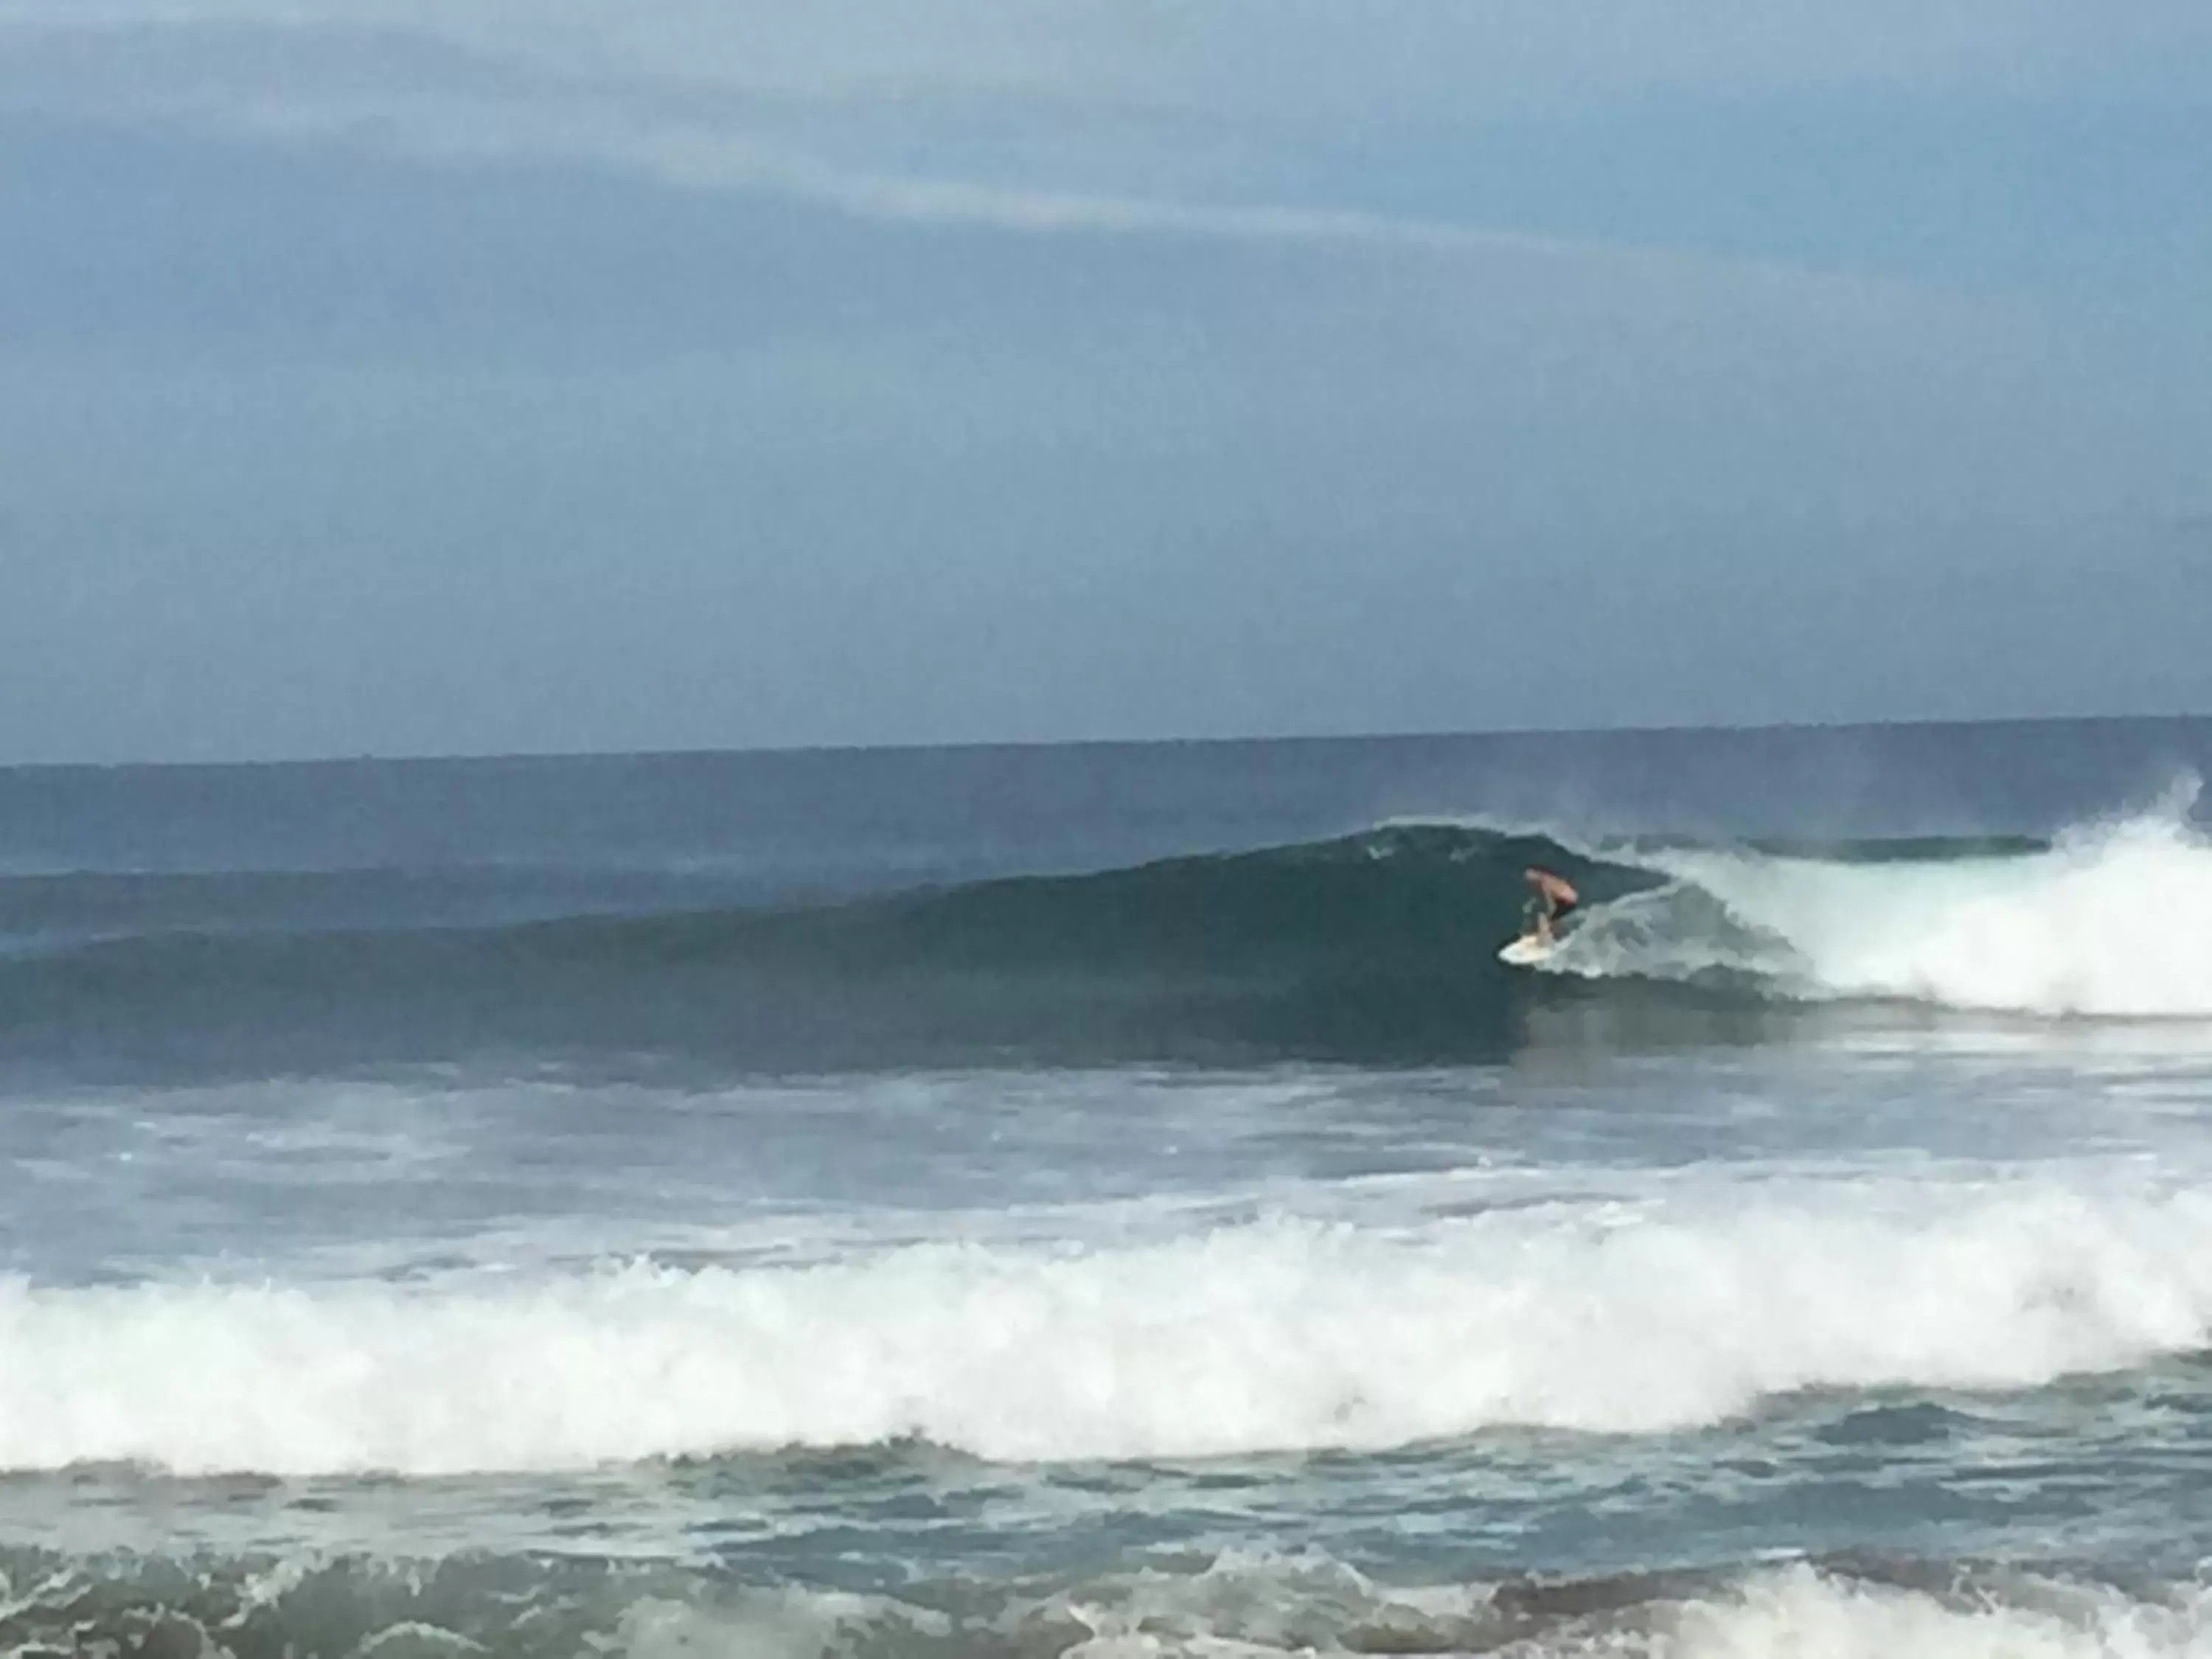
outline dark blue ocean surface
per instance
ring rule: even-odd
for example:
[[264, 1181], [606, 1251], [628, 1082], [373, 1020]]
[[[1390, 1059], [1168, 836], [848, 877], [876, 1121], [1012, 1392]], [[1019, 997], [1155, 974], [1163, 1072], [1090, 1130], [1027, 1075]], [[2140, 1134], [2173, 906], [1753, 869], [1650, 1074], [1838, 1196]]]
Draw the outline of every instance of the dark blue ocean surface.
[[[2147, 721], [1824, 731], [0, 772], [0, 1649], [290, 1654], [1430, 1652], [2154, 1655], [2212, 1652], [2212, 863], [2192, 812], [2212, 722]], [[1584, 903], [1538, 969], [1503, 965], [1533, 860], [1568, 875]]]
[[757, 892], [874, 890], [914, 881], [1115, 867], [1167, 855], [1327, 839], [1404, 815], [1455, 814], [1575, 830], [1847, 839], [2040, 832], [2150, 799], [2212, 763], [2212, 720], [2097, 720], [1880, 726], [1411, 737], [1383, 738], [380, 762], [260, 766], [0, 769], [0, 866], [12, 874], [505, 870], [648, 876], [714, 874]]

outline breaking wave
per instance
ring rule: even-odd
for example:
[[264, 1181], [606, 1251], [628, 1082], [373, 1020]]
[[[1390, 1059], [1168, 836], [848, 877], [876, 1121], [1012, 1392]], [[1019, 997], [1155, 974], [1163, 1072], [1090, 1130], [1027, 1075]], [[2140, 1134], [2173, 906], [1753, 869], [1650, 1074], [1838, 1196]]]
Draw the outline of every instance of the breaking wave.
[[[235, 875], [205, 894], [161, 877], [135, 931], [131, 878], [104, 877], [82, 902], [67, 880], [1, 881], [0, 1048], [25, 1063], [297, 1069], [504, 1054], [538, 1059], [605, 1054], [708, 1056], [763, 1068], [1337, 1058], [1371, 1063], [1498, 1057], [1532, 1041], [1531, 1011], [1594, 999], [1631, 999], [1657, 1029], [1864, 1000], [2040, 1017], [2212, 1018], [2212, 844], [2173, 810], [2041, 841], [1923, 840], [1825, 847], [1572, 842], [1469, 824], [1399, 823], [1329, 842], [1176, 860], [1086, 875], [1021, 878], [811, 907], [596, 915], [464, 926], [270, 925], [272, 913], [353, 916], [362, 896], [297, 893], [300, 884], [363, 878], [291, 876], [283, 907]], [[1583, 890], [1584, 911], [1547, 973], [1505, 969], [1494, 952], [1521, 927], [1524, 866], [1560, 870]], [[76, 908], [97, 908], [101, 937], [72, 934]]]
[[2078, 830], [2046, 845], [1988, 849], [1939, 843], [1914, 855], [1869, 861], [1714, 848], [1682, 848], [1650, 854], [1645, 862], [1670, 880], [1595, 914], [1554, 964], [1578, 975], [1684, 978], [1733, 974], [1783, 996], [1899, 999], [1952, 1008], [2039, 1015], [2134, 1018], [2212, 1017], [2212, 844], [2179, 812], [2164, 812]]
[[2212, 1192], [2048, 1175], [1992, 1182], [1801, 1179], [1504, 1208], [1376, 1229], [1278, 1218], [1137, 1246], [915, 1243], [811, 1266], [617, 1264], [587, 1274], [276, 1285], [208, 1282], [0, 1288], [0, 1469], [126, 1462], [189, 1474], [552, 1471], [663, 1458], [922, 1440], [998, 1462], [1091, 1461], [1326, 1448], [1376, 1449], [1516, 1425], [1623, 1434], [1713, 1424], [1809, 1389], [2018, 1389], [2201, 1348], [2212, 1325]]

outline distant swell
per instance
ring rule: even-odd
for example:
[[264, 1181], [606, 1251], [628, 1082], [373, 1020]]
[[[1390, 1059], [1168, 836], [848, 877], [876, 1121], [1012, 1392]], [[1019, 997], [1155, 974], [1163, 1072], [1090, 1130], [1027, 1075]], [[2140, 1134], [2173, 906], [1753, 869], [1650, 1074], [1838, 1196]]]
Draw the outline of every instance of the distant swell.
[[[599, 915], [462, 927], [272, 926], [284, 910], [350, 916], [379, 891], [264, 895], [250, 876], [205, 892], [170, 878], [146, 901], [151, 920], [134, 933], [132, 878], [104, 878], [82, 899], [66, 880], [0, 884], [0, 1050], [16, 1064], [60, 1063], [76, 1077], [135, 1068], [309, 1069], [500, 1055], [526, 1062], [613, 1055], [701, 1060], [771, 1069], [1313, 1058], [1387, 1063], [1494, 1058], [1581, 1029], [1550, 1013], [1620, 1004], [1652, 1037], [1758, 1036], [1855, 999], [2038, 1016], [2212, 1017], [2212, 850], [2178, 811], [2043, 842], [1920, 842], [1812, 848], [1616, 843], [1605, 850], [1450, 823], [1398, 825], [1327, 843], [1170, 860], [1096, 874], [1009, 879], [808, 908]], [[1570, 941], [1546, 974], [1504, 969], [1494, 951], [1520, 928], [1526, 864], [1564, 872], [1586, 898]], [[71, 935], [71, 906], [98, 911], [100, 937]]]
[[2018, 1389], [2199, 1348], [2212, 1319], [2212, 1194], [2066, 1186], [2049, 1177], [1998, 1184], [1796, 1182], [1633, 1203], [1574, 1200], [1429, 1221], [1392, 1232], [1278, 1219], [1121, 1249], [921, 1244], [812, 1267], [612, 1267], [588, 1276], [316, 1285], [203, 1283], [0, 1289], [0, 1469], [127, 1462], [198, 1473], [556, 1470], [653, 1458], [921, 1439], [999, 1461], [1122, 1459], [1319, 1448], [1383, 1449], [1510, 1425], [1636, 1433], [1714, 1423], [1808, 1388]]

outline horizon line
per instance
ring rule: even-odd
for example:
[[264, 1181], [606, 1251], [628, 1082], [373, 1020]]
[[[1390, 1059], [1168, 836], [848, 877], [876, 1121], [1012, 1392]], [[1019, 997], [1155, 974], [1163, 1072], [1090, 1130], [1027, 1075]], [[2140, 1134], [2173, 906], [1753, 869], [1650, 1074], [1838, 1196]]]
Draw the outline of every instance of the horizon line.
[[1391, 731], [1161, 737], [976, 739], [746, 744], [634, 749], [562, 749], [295, 755], [254, 758], [0, 761], [0, 773], [315, 769], [366, 766], [421, 767], [607, 762], [982, 753], [1054, 750], [1115, 750], [1417, 743], [1462, 740], [1520, 741], [1634, 736], [1762, 735], [2026, 726], [2212, 722], [2212, 711], [2000, 715], [1837, 720], [1791, 720], [1698, 724], [1678, 721], [1589, 726], [1401, 729]]

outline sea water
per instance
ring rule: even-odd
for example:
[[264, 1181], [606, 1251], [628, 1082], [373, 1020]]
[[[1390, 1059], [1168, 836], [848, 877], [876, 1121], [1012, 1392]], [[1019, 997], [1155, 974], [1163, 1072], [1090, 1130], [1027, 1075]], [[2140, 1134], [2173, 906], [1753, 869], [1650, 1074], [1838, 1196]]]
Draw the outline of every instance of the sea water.
[[[2212, 1650], [2212, 856], [2193, 815], [2212, 723], [2108, 724], [5, 773], [0, 788], [0, 1651], [331, 1655], [1427, 1653], [2155, 1656]], [[1501, 965], [1534, 861], [1570, 876], [1586, 902], [1542, 972]]]

